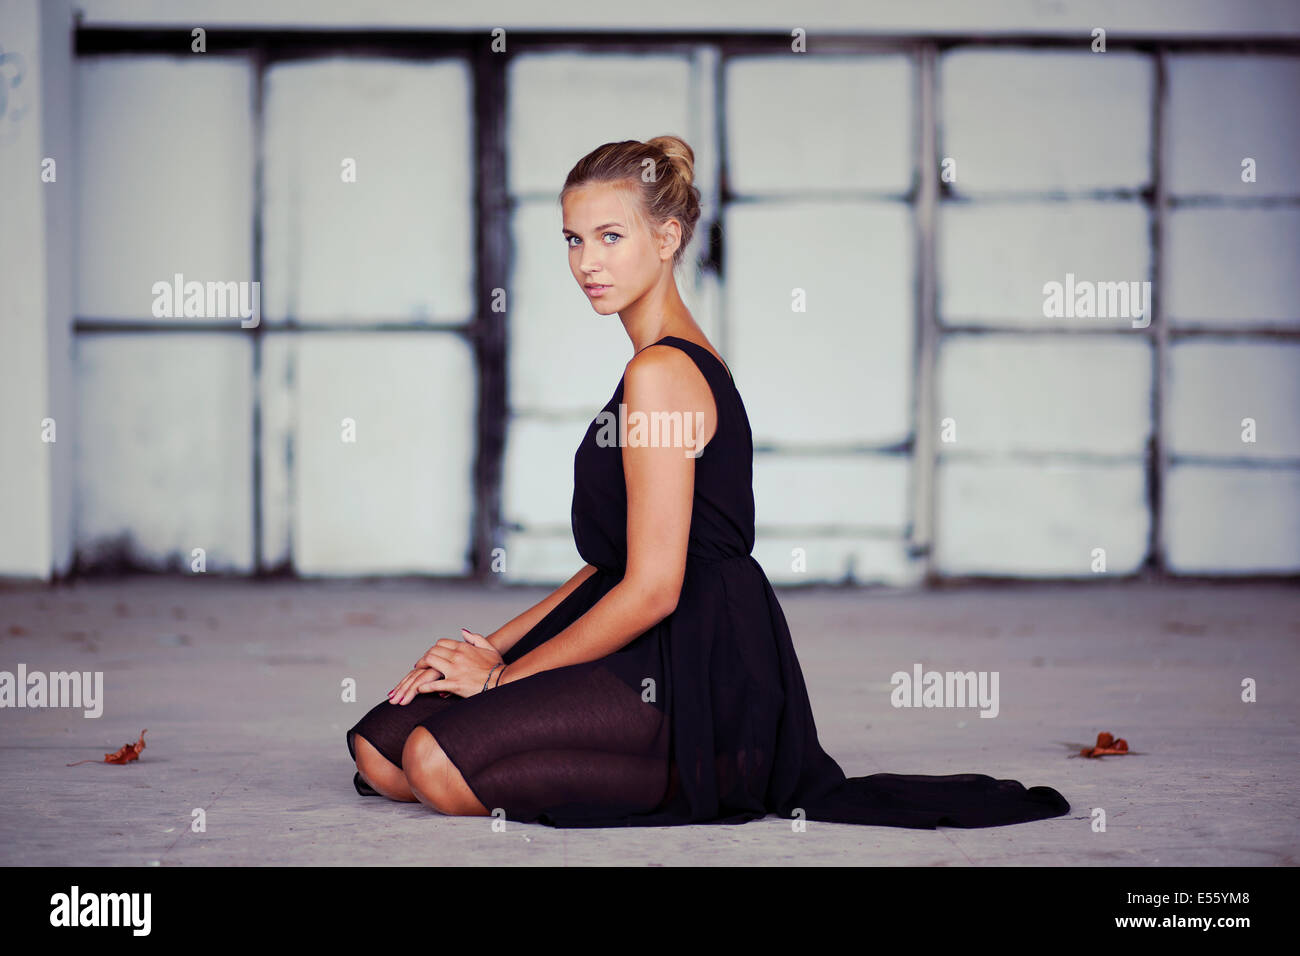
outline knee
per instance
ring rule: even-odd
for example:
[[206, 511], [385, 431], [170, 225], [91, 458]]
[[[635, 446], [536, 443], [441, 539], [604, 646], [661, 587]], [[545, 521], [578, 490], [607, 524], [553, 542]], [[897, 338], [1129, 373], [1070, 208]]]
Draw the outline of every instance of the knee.
[[394, 800], [409, 802], [415, 799], [406, 782], [402, 769], [391, 762], [360, 734], [354, 738], [357, 768], [364, 780], [382, 795]]
[[385, 777], [389, 771], [397, 768], [385, 757], [365, 738], [358, 734], [354, 739], [355, 761], [357, 768], [367, 780]]
[[402, 764], [410, 789], [419, 801], [443, 813], [451, 813], [445, 785], [447, 767], [449, 762], [433, 735], [425, 727], [415, 727], [408, 736], [403, 747]]

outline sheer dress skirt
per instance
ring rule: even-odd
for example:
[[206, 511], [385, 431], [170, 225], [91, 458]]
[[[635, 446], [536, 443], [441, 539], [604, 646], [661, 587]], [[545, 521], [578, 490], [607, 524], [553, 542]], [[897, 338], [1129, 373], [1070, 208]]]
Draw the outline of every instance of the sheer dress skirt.
[[[669, 723], [663, 710], [642, 698], [642, 693], [598, 660], [549, 670], [464, 698], [421, 693], [405, 706], [382, 701], [347, 731], [347, 744], [355, 762], [355, 735], [362, 736], [398, 768], [406, 739], [417, 726], [427, 729], [462, 775], [471, 790], [489, 812], [504, 811], [507, 819], [533, 823], [546, 811], [633, 813], [654, 810], [670, 794]], [[357, 773], [353, 780], [362, 795], [377, 794]]]

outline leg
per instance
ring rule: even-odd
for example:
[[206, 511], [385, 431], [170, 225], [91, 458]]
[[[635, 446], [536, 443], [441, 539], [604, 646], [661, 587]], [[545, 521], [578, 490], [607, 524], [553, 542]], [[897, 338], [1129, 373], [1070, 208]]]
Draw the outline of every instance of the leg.
[[415, 802], [417, 798], [412, 792], [402, 768], [396, 766], [389, 761], [364, 737], [358, 734], [354, 737], [356, 752], [356, 766], [363, 779], [375, 790], [392, 800], [404, 802]]
[[445, 813], [482, 815], [500, 808], [511, 821], [532, 822], [549, 809], [570, 810], [577, 806], [595, 813], [630, 813], [653, 809], [663, 797], [669, 780], [668, 753], [669, 726], [662, 711], [641, 699], [641, 693], [595, 661], [588, 666], [558, 668], [471, 698], [426, 719], [408, 736], [400, 760], [416, 797]]
[[474, 778], [478, 791], [488, 800], [494, 794], [508, 795], [509, 803], [503, 804], [508, 819], [531, 820], [548, 808], [583, 806], [594, 811], [602, 807], [615, 814], [651, 811], [664, 800], [669, 772], [666, 759], [656, 754], [614, 753], [598, 750], [552, 749], [513, 754], [491, 765]]
[[404, 802], [417, 802], [402, 769], [401, 755], [404, 743], [413, 728], [432, 715], [460, 703], [459, 698], [442, 698], [434, 693], [418, 695], [406, 705], [394, 705], [386, 700], [377, 704], [348, 731], [346, 737], [349, 753], [356, 765], [356, 775], [361, 777], [356, 789], [363, 795], [380, 795]]
[[489, 812], [475, 796], [459, 771], [442, 750], [431, 732], [419, 725], [408, 736], [402, 752], [402, 765], [411, 791], [419, 801], [443, 814], [455, 815], [488, 816]]

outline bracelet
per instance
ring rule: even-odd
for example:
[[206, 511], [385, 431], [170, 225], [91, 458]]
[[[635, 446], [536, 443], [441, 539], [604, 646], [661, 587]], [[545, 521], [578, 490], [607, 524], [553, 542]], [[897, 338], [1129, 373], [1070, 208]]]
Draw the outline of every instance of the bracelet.
[[503, 663], [501, 666], [501, 673], [498, 675], [496, 684], [493, 685], [494, 689], [498, 687], [506, 669], [507, 665]]
[[489, 671], [481, 692], [485, 692], [488, 688], [488, 683], [491, 679], [492, 673], [496, 671], [500, 667], [504, 667], [504, 664], [497, 664]]

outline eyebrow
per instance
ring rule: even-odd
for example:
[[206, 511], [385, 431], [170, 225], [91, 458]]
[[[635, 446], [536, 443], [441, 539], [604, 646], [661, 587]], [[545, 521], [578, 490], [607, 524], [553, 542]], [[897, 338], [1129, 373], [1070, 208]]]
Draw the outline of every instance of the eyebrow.
[[[626, 228], [621, 222], [608, 222], [595, 227], [593, 231], [598, 231], [611, 226], [617, 226], [622, 228]], [[579, 234], [567, 228], [562, 228], [562, 234], [567, 235], [579, 235]]]

